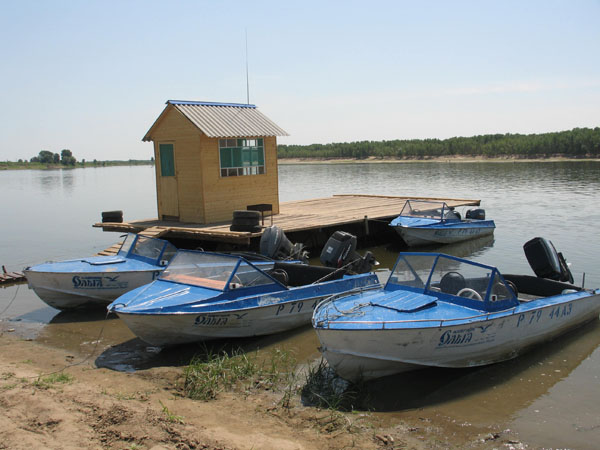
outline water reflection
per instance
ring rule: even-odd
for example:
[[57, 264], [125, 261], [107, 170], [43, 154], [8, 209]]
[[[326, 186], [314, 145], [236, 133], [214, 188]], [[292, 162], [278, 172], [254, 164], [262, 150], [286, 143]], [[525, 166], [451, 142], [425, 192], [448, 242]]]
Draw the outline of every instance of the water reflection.
[[206, 353], [213, 354], [218, 354], [224, 351], [228, 353], [240, 350], [246, 353], [253, 353], [259, 351], [264, 355], [276, 348], [283, 348], [292, 353], [295, 359], [302, 363], [318, 356], [318, 340], [311, 326], [307, 326], [272, 335], [234, 339], [209, 341], [201, 343], [182, 345], [164, 348], [154, 347], [137, 338], [127, 339], [105, 348], [95, 361], [96, 366], [113, 370], [129, 372], [157, 367], [180, 367], [188, 364], [195, 355]]
[[368, 388], [372, 399], [371, 406], [377, 411], [435, 410], [453, 416], [458, 420], [473, 423], [508, 422], [517, 413], [545, 394], [556, 384], [567, 378], [600, 344], [600, 324], [596, 320], [551, 342], [540, 346], [510, 361], [472, 369], [427, 369], [388, 377], [369, 383]]
[[75, 185], [75, 182], [76, 178], [73, 173], [73, 170], [61, 170], [62, 174], [61, 181], [61, 185], [64, 192], [70, 193], [72, 192]]
[[61, 186], [61, 171], [44, 171], [43, 175], [35, 178], [42, 192], [50, 193], [54, 191]]

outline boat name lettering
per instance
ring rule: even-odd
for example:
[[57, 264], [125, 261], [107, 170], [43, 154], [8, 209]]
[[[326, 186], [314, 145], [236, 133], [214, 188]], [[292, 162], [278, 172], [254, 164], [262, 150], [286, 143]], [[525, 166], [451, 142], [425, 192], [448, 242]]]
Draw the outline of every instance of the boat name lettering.
[[456, 345], [460, 345], [470, 343], [473, 337], [472, 329], [468, 330], [449, 330], [445, 332], [441, 335], [440, 340], [438, 347], [451, 346]]
[[195, 320], [194, 325], [203, 326], [222, 326], [226, 325], [228, 320], [228, 316], [224, 316], [202, 315], [198, 315]]
[[118, 280], [119, 276], [81, 276], [77, 275], [72, 278], [73, 287], [76, 289], [118, 289], [127, 288], [128, 282]]
[[98, 276], [99, 277], [85, 277], [75, 276], [72, 278], [73, 286], [76, 288], [93, 287], [97, 288], [98, 287], [103, 287], [102, 282], [102, 277]]

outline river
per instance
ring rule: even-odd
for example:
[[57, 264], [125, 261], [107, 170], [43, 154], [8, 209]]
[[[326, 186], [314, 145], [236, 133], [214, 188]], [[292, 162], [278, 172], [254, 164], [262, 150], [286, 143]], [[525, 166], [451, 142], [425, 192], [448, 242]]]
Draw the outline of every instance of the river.
[[[431, 197], [480, 198], [488, 218], [496, 221], [495, 237], [456, 246], [443, 247], [438, 250], [497, 266], [502, 272], [531, 273], [521, 246], [536, 235], [548, 238], [566, 256], [577, 284], [585, 278], [585, 287], [600, 287], [600, 233], [600, 162], [539, 162], [288, 164], [279, 165], [280, 202], [350, 193]], [[541, 447], [595, 448], [600, 438], [600, 392], [597, 375], [600, 368], [600, 326], [593, 324], [507, 363], [471, 370], [432, 370], [385, 379], [372, 383], [375, 409], [391, 420], [400, 417], [441, 417], [459, 424], [473, 424], [484, 427], [499, 424], [518, 433], [525, 442]], [[149, 165], [45, 171], [0, 171], [0, 187], [2, 194], [2, 232], [0, 236], [0, 263], [13, 271], [35, 263], [94, 254], [117, 241], [119, 234], [103, 232], [90, 226], [99, 221], [101, 211], [123, 209], [125, 221], [156, 217], [154, 168]], [[89, 351], [99, 334], [108, 348], [97, 358], [96, 363], [122, 371], [175, 362], [162, 360], [132, 336], [118, 320], [105, 321], [100, 317], [61, 313], [45, 305], [23, 284], [0, 289], [0, 321], [21, 335], [83, 354]], [[280, 336], [260, 339], [263, 345], [276, 342], [294, 348], [301, 359], [309, 360], [318, 357], [318, 342], [310, 327]], [[392, 245], [371, 249], [386, 268], [393, 264], [398, 246]]]

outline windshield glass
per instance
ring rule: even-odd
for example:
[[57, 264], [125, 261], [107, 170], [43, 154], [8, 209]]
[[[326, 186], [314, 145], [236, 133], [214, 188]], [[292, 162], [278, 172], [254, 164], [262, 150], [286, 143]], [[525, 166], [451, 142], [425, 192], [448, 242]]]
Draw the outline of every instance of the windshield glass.
[[414, 200], [407, 200], [401, 212], [401, 216], [435, 219], [441, 220], [443, 217], [449, 210], [448, 206], [443, 202]]
[[424, 289], [430, 273], [435, 257], [434, 255], [407, 255], [401, 254], [387, 283]]
[[488, 287], [490, 283], [490, 277], [493, 275], [494, 269], [490, 267], [485, 267], [474, 265], [462, 260], [457, 260], [441, 256], [438, 260], [431, 275], [431, 279], [429, 284], [428, 289], [434, 292], [438, 292], [471, 299], [481, 302], [486, 298]]
[[166, 241], [145, 236], [138, 235], [133, 247], [130, 252], [130, 256], [137, 256], [151, 260], [155, 264], [166, 265], [175, 254], [177, 250], [173, 245]]
[[125, 237], [125, 238], [118, 253], [119, 255], [123, 256], [127, 256], [136, 236], [134, 233], [128, 233]]
[[479, 301], [482, 307], [484, 302], [500, 302], [508, 300], [516, 300], [513, 292], [507, 285], [496, 268], [441, 254], [415, 253], [401, 253], [395, 267], [389, 279], [388, 284], [420, 289], [427, 293], [440, 293], [471, 300], [471, 305], [476, 305]]
[[238, 257], [190, 251], [179, 251], [172, 260], [168, 267], [164, 270], [159, 279], [171, 281], [219, 290], [234, 289], [275, 283], [273, 280], [255, 267]]

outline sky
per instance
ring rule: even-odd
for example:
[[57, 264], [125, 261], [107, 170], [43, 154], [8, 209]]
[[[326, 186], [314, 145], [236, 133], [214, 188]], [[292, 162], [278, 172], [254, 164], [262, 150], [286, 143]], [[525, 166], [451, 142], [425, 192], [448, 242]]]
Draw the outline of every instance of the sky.
[[[500, 133], [540, 133], [600, 126], [600, 0], [356, 1], [264, 1], [44, 0], [0, 0], [0, 160], [28, 159], [45, 149], [56, 153], [69, 148], [78, 160], [150, 159], [153, 144], [140, 141], [170, 99], [242, 103], [249, 101], [291, 135], [277, 139], [280, 144], [303, 144], [375, 140], [445, 138]], [[248, 64], [249, 93], [246, 81], [246, 60]]]

